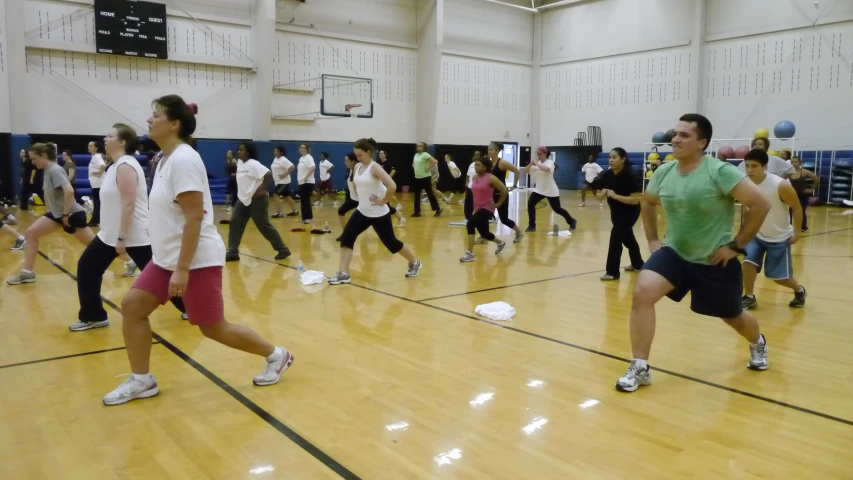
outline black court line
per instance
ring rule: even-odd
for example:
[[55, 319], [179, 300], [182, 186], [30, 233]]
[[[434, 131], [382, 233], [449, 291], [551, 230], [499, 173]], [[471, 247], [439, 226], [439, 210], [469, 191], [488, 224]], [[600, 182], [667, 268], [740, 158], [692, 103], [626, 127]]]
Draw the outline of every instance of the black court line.
[[[409, 299], [356, 284], [349, 284], [352, 286], [388, 296], [404, 300], [411, 303], [434, 309], [489, 325], [536, 338], [578, 350], [627, 363], [631, 363], [630, 359], [585, 347], [544, 335], [535, 333], [510, 326], [496, 323], [488, 320], [441, 307]], [[651, 369], [669, 375], [747, 397], [812, 415], [844, 424], [853, 426], [853, 420], [841, 418], [803, 407], [715, 383], [695, 377], [665, 369], [650, 366]], [[295, 268], [288, 265], [281, 264], [275, 261], [249, 255], [246, 256], [287, 268]]]
[[[154, 339], [210, 380], [236, 400], [297, 445], [343, 478], [349, 480], [360, 480], [359, 476], [352, 472], [271, 414], [249, 399], [177, 347], [156, 333], [152, 331], [152, 335]], [[77, 277], [39, 250], [39, 255], [75, 281], [77, 281]], [[103, 302], [121, 314], [121, 308], [110, 300], [102, 296]], [[125, 348], [121, 347], [113, 350], [120, 350]]]
[[42, 359], [4, 365], [0, 365], [0, 369], [4, 369], [9, 368], [34, 364], [42, 363], [66, 359], [93, 355], [110, 352], [125, 350], [126, 347], [117, 347], [113, 348], [99, 350], [53, 357]]
[[429, 298], [417, 300], [412, 300], [418, 303], [467, 295], [477, 293], [502, 289], [533, 284], [563, 279], [579, 277], [586, 275], [605, 272], [600, 269], [598, 270], [585, 272], [574, 274], [569, 274], [551, 278], [537, 280], [488, 288], [461, 293]]
[[853, 226], [848, 228], [841, 229], [835, 230], [822, 232], [811, 234], [801, 235], [801, 238], [807, 238], [829, 234], [837, 233], [846, 231], [851, 230], [853, 230]]

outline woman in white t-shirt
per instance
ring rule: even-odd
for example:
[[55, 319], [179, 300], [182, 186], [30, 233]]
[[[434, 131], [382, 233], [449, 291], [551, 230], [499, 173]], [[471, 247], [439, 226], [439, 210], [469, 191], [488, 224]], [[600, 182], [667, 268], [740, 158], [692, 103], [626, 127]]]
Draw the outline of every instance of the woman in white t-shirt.
[[135, 399], [151, 397], [159, 393], [159, 386], [149, 369], [152, 335], [149, 316], [172, 296], [183, 297], [191, 324], [197, 325], [206, 337], [230, 347], [267, 358], [264, 372], [254, 378], [254, 385], [271, 385], [279, 382], [282, 373], [293, 363], [293, 356], [283, 348], [274, 346], [251, 329], [225, 321], [222, 288], [222, 271], [224, 264], [225, 248], [214, 223], [214, 211], [205, 166], [199, 154], [188, 145], [196, 126], [196, 105], [187, 105], [178, 95], [169, 95], [153, 101], [154, 112], [148, 121], [150, 138], [165, 152], [158, 165], [149, 199], [149, 232], [153, 257], [122, 301], [123, 331], [132, 373], [127, 380], [103, 398], [105, 405], [119, 405]]
[[526, 232], [536, 232], [536, 206], [543, 198], [547, 199], [553, 211], [564, 218], [569, 226], [570, 230], [575, 230], [577, 222], [560, 204], [560, 193], [554, 178], [555, 162], [549, 158], [549, 152], [547, 147], [541, 146], [536, 150], [536, 155], [528, 166], [523, 169], [530, 174], [535, 185], [527, 203], [529, 222]]
[[275, 260], [284, 260], [292, 254], [283, 241], [279, 233], [271, 223], [269, 219], [269, 196], [265, 186], [271, 177], [271, 171], [255, 159], [257, 152], [252, 142], [241, 142], [236, 153], [238, 158], [237, 169], [238, 201], [234, 206], [229, 224], [228, 245], [226, 256], [226, 261], [239, 261], [239, 248], [247, 223], [251, 218], [260, 232], [277, 253]]
[[334, 207], [339, 206], [330, 173], [334, 169], [334, 165], [328, 158], [328, 153], [322, 151], [321, 156], [321, 160], [319, 164], [320, 174], [320, 182], [317, 188], [318, 200], [314, 202], [314, 206], [321, 206], [324, 196], [328, 195], [332, 197]]
[[[129, 256], [135, 264], [144, 269], [153, 257], [148, 232], [148, 195], [145, 175], [137, 159], [125, 153], [136, 149], [138, 135], [134, 129], [124, 124], [115, 124], [104, 140], [105, 152], [116, 160], [114, 165], [106, 171], [100, 191], [103, 202], [101, 227], [99, 233], [88, 245], [78, 261], [77, 270], [77, 285], [80, 308], [77, 321], [68, 328], [73, 332], [109, 326], [109, 318], [102, 304], [101, 291], [103, 277], [113, 260], [120, 256]], [[185, 310], [181, 298], [173, 297], [172, 303], [185, 315]]]
[[283, 218], [284, 216], [281, 212], [282, 197], [285, 199], [290, 207], [291, 211], [287, 216], [298, 216], [299, 212], [296, 209], [295, 204], [292, 198], [292, 193], [290, 189], [291, 175], [295, 167], [285, 156], [285, 151], [283, 146], [277, 146], [274, 150], [274, 159], [271, 165], [271, 170], [273, 179], [275, 186], [274, 198], [276, 207], [276, 212], [271, 218]]
[[408, 260], [407, 278], [416, 277], [423, 265], [402, 242], [395, 237], [391, 218], [392, 212], [388, 205], [396, 190], [396, 184], [380, 165], [373, 161], [373, 155], [376, 150], [376, 143], [371, 139], [361, 139], [354, 143], [354, 152], [358, 160], [353, 169], [352, 178], [353, 196], [358, 199], [358, 206], [347, 223], [341, 236], [341, 252], [339, 268], [335, 276], [327, 278], [330, 285], [351, 283], [349, 269], [352, 259], [354, 243], [360, 234], [372, 227], [386, 248], [393, 254], [399, 253]]
[[99, 152], [99, 148], [95, 142], [90, 142], [88, 146], [88, 152], [92, 155], [88, 167], [88, 178], [92, 191], [93, 211], [88, 226], [93, 227], [98, 226], [100, 222], [100, 215], [101, 205], [99, 193], [107, 166], [106, 162], [103, 157]]
[[[593, 188], [593, 182], [596, 178], [603, 170], [603, 168], [595, 162], [595, 154], [589, 154], [587, 161], [581, 168], [581, 170], [584, 175], [584, 184], [581, 191], [582, 200], [579, 206], [581, 207], [585, 207], [585, 199], [587, 191], [589, 191], [595, 194], [595, 190]], [[604, 202], [600, 200], [600, 207], [603, 207]]]
[[308, 144], [301, 144], [299, 148], [301, 156], [297, 166], [297, 178], [299, 189], [302, 219], [304, 224], [310, 224], [313, 220], [313, 212], [311, 202], [311, 196], [314, 189], [316, 164], [309, 152], [310, 148]]
[[450, 204], [453, 202], [453, 197], [455, 193], [465, 194], [466, 189], [461, 171], [453, 160], [451, 154], [445, 154], [444, 158], [453, 179], [452, 184], [453, 186], [450, 192], [449, 196], [444, 197], [446, 202]]

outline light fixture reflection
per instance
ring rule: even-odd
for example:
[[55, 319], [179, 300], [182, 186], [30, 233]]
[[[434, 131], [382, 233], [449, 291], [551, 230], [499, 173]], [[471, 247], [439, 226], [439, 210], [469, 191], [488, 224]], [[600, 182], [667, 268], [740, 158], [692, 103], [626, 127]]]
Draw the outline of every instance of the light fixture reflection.
[[494, 397], [494, 393], [484, 393], [479, 395], [478, 394], [476, 398], [468, 403], [473, 407], [481, 406], [490, 400]]
[[527, 383], [527, 386], [534, 388], [539, 388], [547, 384], [543, 381], [539, 380], [531, 380], [531, 381]]
[[265, 465], [265, 466], [256, 467], [249, 470], [250, 474], [258, 475], [269, 472], [273, 472], [275, 470], [273, 466], [269, 465]]
[[442, 453], [435, 457], [434, 456], [434, 460], [439, 466], [448, 465], [452, 463], [452, 461], [460, 459], [462, 455], [461, 449], [456, 448], [448, 452]]
[[585, 409], [596, 405], [600, 403], [600, 401], [593, 399], [589, 399], [580, 404], [579, 405], [580, 408]]
[[396, 423], [390, 424], [385, 427], [388, 431], [403, 430], [404, 430], [408, 429], [409, 425], [405, 422], [398, 422]]
[[530, 435], [543, 426], [548, 423], [548, 419], [541, 417], [536, 417], [531, 423], [524, 427], [522, 429], [526, 435]]

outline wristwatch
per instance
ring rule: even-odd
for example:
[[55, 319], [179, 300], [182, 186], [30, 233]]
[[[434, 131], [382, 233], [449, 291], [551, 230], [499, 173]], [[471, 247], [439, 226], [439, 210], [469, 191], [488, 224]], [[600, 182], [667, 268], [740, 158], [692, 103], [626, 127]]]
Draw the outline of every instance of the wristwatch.
[[729, 242], [726, 246], [737, 253], [741, 254], [745, 254], [746, 250], [738, 246], [737, 242], [733, 241]]

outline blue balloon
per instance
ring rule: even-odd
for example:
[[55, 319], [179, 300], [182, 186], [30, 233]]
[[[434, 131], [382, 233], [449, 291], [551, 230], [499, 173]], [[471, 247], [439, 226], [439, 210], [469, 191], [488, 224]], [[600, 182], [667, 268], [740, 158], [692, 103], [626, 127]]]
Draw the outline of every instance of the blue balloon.
[[785, 139], [794, 137], [796, 132], [796, 127], [791, 121], [784, 120], [777, 123], [774, 128], [774, 134], [776, 138]]
[[658, 132], [654, 133], [652, 138], [652, 142], [659, 146], [664, 144], [667, 143], [667, 137], [666, 133], [662, 132]]

